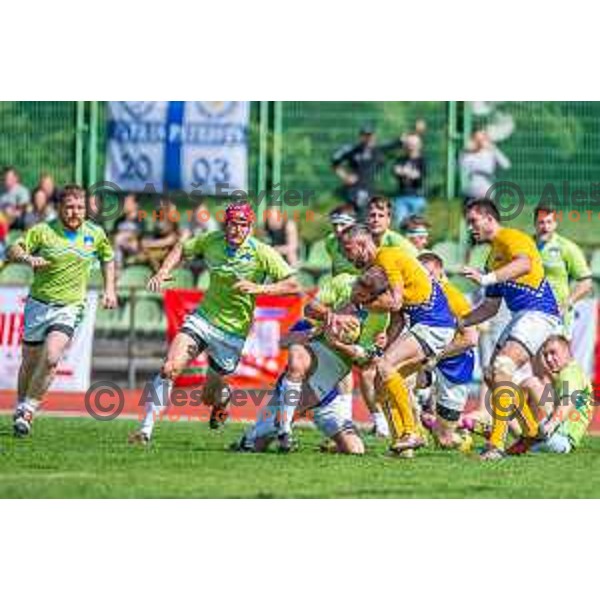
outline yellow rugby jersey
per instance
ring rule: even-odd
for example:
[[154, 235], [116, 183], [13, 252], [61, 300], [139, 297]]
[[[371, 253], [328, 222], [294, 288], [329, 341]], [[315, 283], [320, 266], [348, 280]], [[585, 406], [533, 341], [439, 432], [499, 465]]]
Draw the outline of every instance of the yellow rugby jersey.
[[509, 309], [513, 312], [518, 312], [524, 310], [534, 310], [558, 316], [558, 307], [552, 290], [545, 276], [542, 259], [533, 239], [525, 233], [514, 229], [502, 228], [491, 242], [490, 252], [486, 265], [486, 271], [490, 272], [507, 265], [519, 256], [527, 256], [531, 262], [531, 269], [529, 273], [520, 277], [513, 281], [502, 282], [486, 287], [485, 292], [487, 297], [503, 297]]
[[468, 299], [457, 287], [448, 280], [444, 278], [441, 282], [442, 289], [446, 295], [450, 309], [453, 315], [458, 318], [463, 318], [472, 311], [472, 305]]
[[455, 321], [449, 307], [447, 298], [438, 282], [434, 281], [426, 270], [416, 258], [395, 247], [382, 247], [377, 251], [374, 264], [382, 268], [385, 272], [391, 286], [402, 285], [403, 289], [403, 305], [402, 309], [410, 318], [411, 324], [422, 323], [434, 326], [445, 327], [455, 327]]

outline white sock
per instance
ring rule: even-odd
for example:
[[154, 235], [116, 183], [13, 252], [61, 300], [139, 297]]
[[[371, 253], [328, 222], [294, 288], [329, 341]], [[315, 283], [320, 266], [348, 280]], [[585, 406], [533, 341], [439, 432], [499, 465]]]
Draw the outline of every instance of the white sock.
[[347, 394], [340, 394], [341, 404], [343, 407], [343, 419], [349, 421], [353, 421], [353, 393]]
[[380, 410], [371, 414], [371, 416], [377, 432], [382, 435], [389, 436], [389, 426], [387, 421], [384, 415]]
[[280, 397], [278, 405], [280, 414], [278, 415], [279, 425], [279, 434], [290, 434], [294, 414], [300, 400], [302, 389], [302, 382], [294, 382], [285, 377], [281, 381]]
[[31, 398], [25, 397], [23, 398], [19, 398], [18, 400], [16, 409], [19, 410], [29, 411], [35, 414], [39, 407], [40, 403], [38, 400]]
[[153, 397], [148, 399], [145, 406], [145, 415], [140, 428], [141, 432], [145, 434], [150, 438], [152, 434], [156, 419], [160, 414], [168, 405], [171, 391], [173, 385], [171, 380], [162, 378], [160, 375], [156, 375], [151, 383], [154, 393]]

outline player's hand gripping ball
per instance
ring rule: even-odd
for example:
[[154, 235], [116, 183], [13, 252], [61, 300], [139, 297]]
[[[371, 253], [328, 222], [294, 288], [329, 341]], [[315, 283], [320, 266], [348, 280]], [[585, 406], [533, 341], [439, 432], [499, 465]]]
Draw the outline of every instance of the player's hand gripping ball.
[[332, 335], [338, 339], [341, 342], [345, 344], [354, 344], [359, 339], [361, 331], [361, 325], [360, 321], [357, 317], [350, 315], [345, 315], [343, 319], [333, 324], [331, 330]]

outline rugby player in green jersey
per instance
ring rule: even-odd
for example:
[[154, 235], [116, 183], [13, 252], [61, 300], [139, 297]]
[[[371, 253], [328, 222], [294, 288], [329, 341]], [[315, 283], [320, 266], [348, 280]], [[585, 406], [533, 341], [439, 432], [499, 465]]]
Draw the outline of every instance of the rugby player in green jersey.
[[565, 326], [565, 334], [570, 338], [574, 317], [574, 304], [593, 291], [592, 274], [581, 248], [574, 242], [556, 233], [558, 222], [556, 212], [543, 206], [538, 206], [535, 211], [535, 240], [542, 259], [546, 277], [555, 295]]
[[98, 259], [102, 265], [104, 282], [102, 306], [107, 309], [116, 309], [114, 252], [103, 229], [85, 218], [86, 212], [85, 192], [80, 186], [70, 185], [65, 187], [60, 199], [57, 220], [32, 226], [9, 250], [9, 258], [13, 261], [28, 264], [34, 269], [34, 279], [24, 309], [23, 355], [18, 377], [18, 395], [13, 424], [15, 434], [22, 436], [30, 434], [33, 417], [54, 378], [57, 367], [83, 317], [90, 271]]
[[300, 287], [295, 278], [293, 270], [275, 250], [252, 236], [255, 216], [249, 202], [230, 203], [225, 212], [224, 231], [202, 234], [174, 247], [147, 286], [150, 291], [159, 291], [163, 282], [168, 279], [171, 271], [185, 258], [203, 257], [210, 275], [209, 287], [195, 313], [189, 314], [171, 344], [161, 371], [151, 382], [156, 397], [147, 400], [144, 419], [139, 430], [129, 437], [131, 442], [146, 443], [150, 440], [156, 417], [167, 404], [173, 382], [189, 362], [202, 352], [207, 352], [209, 363], [207, 380], [202, 391], [202, 402], [212, 406], [210, 424], [212, 428], [219, 428], [227, 418], [228, 390], [225, 378], [236, 370], [252, 323], [257, 295], [286, 295], [300, 293]]

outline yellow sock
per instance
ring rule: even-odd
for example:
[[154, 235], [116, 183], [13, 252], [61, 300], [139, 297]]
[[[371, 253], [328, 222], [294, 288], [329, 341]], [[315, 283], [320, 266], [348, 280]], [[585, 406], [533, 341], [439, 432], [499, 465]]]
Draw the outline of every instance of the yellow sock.
[[384, 414], [389, 427], [392, 440], [398, 440], [404, 433], [404, 424], [400, 414], [395, 406], [392, 406], [388, 400], [387, 393], [380, 404], [383, 414]]
[[504, 386], [500, 383], [495, 385], [491, 393], [492, 415], [492, 428], [489, 442], [493, 446], [500, 449], [504, 449], [507, 433], [509, 420], [513, 417], [515, 408], [513, 402], [514, 388], [511, 386]]
[[385, 383], [385, 388], [388, 392], [389, 396], [390, 407], [397, 410], [403, 423], [405, 433], [414, 434], [416, 430], [415, 427], [415, 422], [408, 389], [405, 384], [404, 378], [398, 373], [394, 373], [389, 377]]
[[522, 397], [517, 415], [522, 426], [524, 436], [529, 437], [535, 437], [539, 431], [539, 423], [534, 413], [529, 404], [527, 393], [523, 390], [521, 390]]

